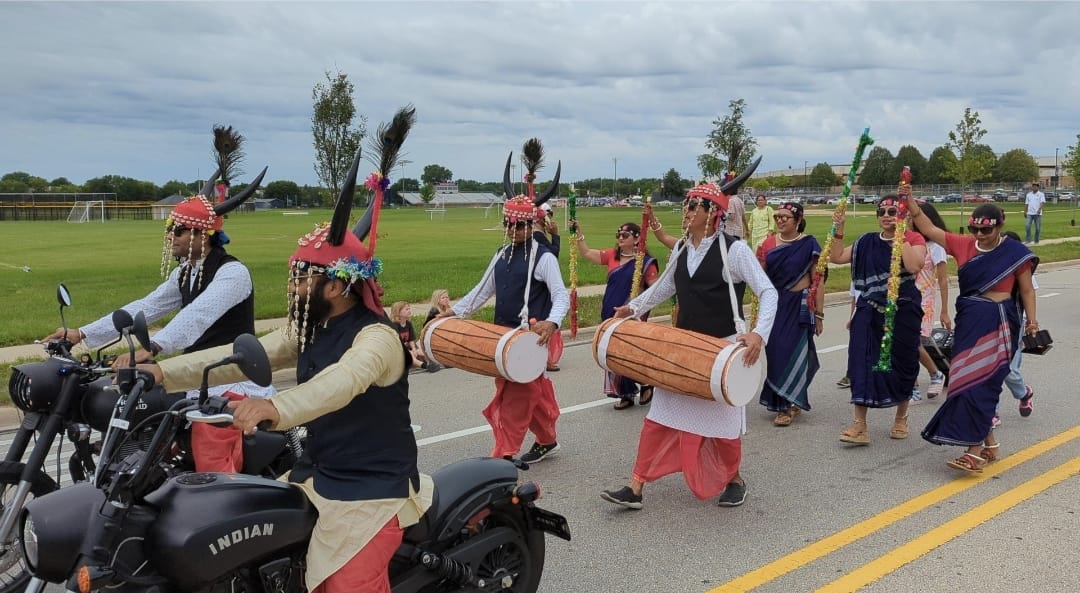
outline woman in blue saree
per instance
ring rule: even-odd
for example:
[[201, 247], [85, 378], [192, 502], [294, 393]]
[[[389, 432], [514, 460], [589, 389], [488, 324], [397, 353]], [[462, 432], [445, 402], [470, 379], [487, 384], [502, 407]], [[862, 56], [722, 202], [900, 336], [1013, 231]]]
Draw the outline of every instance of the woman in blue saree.
[[811, 274], [821, 254], [821, 247], [815, 237], [803, 234], [806, 226], [803, 207], [795, 202], [781, 204], [773, 216], [778, 233], [765, 237], [756, 254], [766, 273], [778, 291], [779, 296], [776, 317], [766, 352], [769, 362], [767, 376], [759, 402], [771, 412], [777, 413], [773, 420], [774, 426], [789, 426], [800, 410], [809, 411], [808, 388], [820, 366], [813, 338], [822, 332], [824, 293], [819, 290], [811, 296]]
[[[606, 320], [613, 317], [615, 308], [629, 303], [641, 229], [636, 223], [628, 222], [619, 227], [615, 234], [616, 243], [613, 249], [591, 249], [587, 246], [579, 224], [578, 245], [581, 255], [590, 262], [606, 266], [608, 271], [608, 281], [602, 301], [601, 319]], [[631, 379], [605, 371], [604, 386], [605, 395], [619, 400], [613, 407], [618, 410], [633, 406], [634, 398], [639, 392], [639, 385]], [[659, 275], [657, 261], [646, 251], [643, 258], [641, 281], [641, 290], [654, 283]], [[639, 404], [644, 405], [651, 401], [653, 386], [643, 385], [640, 389]]]
[[967, 452], [946, 463], [952, 468], [968, 472], [981, 472], [984, 466], [998, 458], [998, 443], [993, 432], [993, 420], [1005, 377], [1009, 374], [1011, 359], [1019, 346], [1021, 306], [1027, 316], [1026, 333], [1038, 332], [1035, 293], [1031, 278], [1039, 259], [1021, 242], [1002, 236], [1005, 213], [994, 204], [983, 204], [973, 211], [968, 224], [970, 235], [959, 235], [943, 231], [929, 223], [917, 205], [912, 201], [911, 214], [916, 225], [929, 238], [942, 245], [957, 260], [960, 295], [957, 299], [952, 363], [947, 398], [921, 433], [922, 437], [933, 444], [964, 446]]
[[852, 286], [859, 294], [850, 324], [848, 363], [851, 386], [851, 402], [854, 406], [854, 423], [840, 435], [839, 441], [857, 445], [868, 445], [870, 440], [866, 417], [868, 408], [897, 408], [889, 438], [903, 439], [908, 437], [907, 410], [919, 369], [918, 349], [922, 315], [921, 296], [914, 282], [915, 275], [922, 269], [926, 253], [925, 240], [921, 234], [909, 230], [905, 232], [899, 290], [892, 332], [890, 367], [887, 371], [875, 369], [881, 352], [891, 262], [899, 205], [896, 196], [886, 196], [877, 203], [877, 219], [881, 231], [863, 234], [848, 248], [843, 247], [844, 215], [833, 214], [838, 226], [836, 238], [831, 247], [830, 261], [837, 264], [851, 263]]

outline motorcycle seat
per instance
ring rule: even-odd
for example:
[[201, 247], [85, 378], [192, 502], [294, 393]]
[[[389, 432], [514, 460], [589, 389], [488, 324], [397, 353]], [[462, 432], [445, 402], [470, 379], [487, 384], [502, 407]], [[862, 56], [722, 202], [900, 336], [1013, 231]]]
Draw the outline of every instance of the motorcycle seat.
[[404, 541], [414, 543], [430, 540], [437, 536], [435, 530], [441, 527], [440, 522], [449, 518], [448, 514], [457, 508], [465, 498], [472, 494], [485, 490], [492, 484], [505, 483], [511, 488], [516, 484], [518, 476], [517, 468], [507, 460], [491, 458], [473, 458], [458, 461], [437, 470], [431, 474], [434, 487], [431, 505], [418, 523], [406, 529], [404, 533]]

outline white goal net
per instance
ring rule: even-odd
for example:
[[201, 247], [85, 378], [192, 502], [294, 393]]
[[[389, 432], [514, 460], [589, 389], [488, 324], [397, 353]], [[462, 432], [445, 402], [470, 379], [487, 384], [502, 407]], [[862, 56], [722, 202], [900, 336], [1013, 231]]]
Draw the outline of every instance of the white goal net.
[[94, 221], [105, 222], [104, 200], [91, 200], [89, 201], [76, 201], [67, 218], [67, 222], [72, 223], [82, 223]]

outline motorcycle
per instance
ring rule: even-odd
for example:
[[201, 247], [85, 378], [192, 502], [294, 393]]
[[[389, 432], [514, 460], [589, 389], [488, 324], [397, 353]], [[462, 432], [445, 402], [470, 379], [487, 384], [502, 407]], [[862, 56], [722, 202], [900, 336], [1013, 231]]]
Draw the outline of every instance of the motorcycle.
[[[47, 582], [64, 583], [69, 591], [83, 593], [107, 589], [135, 592], [188, 592], [303, 593], [305, 553], [318, 514], [301, 490], [289, 484], [253, 476], [197, 473], [169, 477], [159, 488], [153, 473], [179, 428], [186, 422], [232, 423], [226, 399], [209, 397], [199, 403], [179, 402], [152, 417], [158, 422], [150, 448], [108, 463], [113, 467], [99, 489], [85, 483], [36, 499], [27, 505], [20, 522], [24, 552], [34, 576], [26, 593], [40, 593]], [[455, 462], [433, 473], [434, 493], [431, 505], [418, 524], [408, 527], [389, 567], [393, 593], [426, 593], [466, 591], [536, 592], [543, 572], [546, 534], [571, 540], [566, 518], [535, 505], [541, 491], [534, 482], [518, 483], [518, 469], [510, 460], [479, 458]], [[251, 380], [270, 370], [265, 352], [253, 336], [241, 336], [234, 344], [234, 354], [206, 368], [236, 363]], [[153, 377], [144, 374], [137, 379], [146, 385]]]
[[[150, 343], [145, 321], [140, 313], [133, 317], [122, 309], [113, 313], [113, 323], [120, 337], [95, 352], [76, 357], [70, 352], [74, 345], [68, 340], [53, 340], [43, 345], [50, 358], [13, 367], [9, 387], [12, 403], [25, 414], [0, 467], [0, 500], [4, 501], [0, 524], [0, 593], [14, 593], [23, 589], [30, 577], [21, 549], [20, 532], [14, 528], [26, 502], [59, 490], [61, 433], [75, 446], [67, 467], [71, 480], [77, 484], [93, 478], [98, 482], [105, 477], [95, 458], [104, 448], [114, 447], [116, 456], [122, 457], [147, 448], [153, 433], [144, 429], [120, 430], [117, 425], [137, 426], [142, 419], [167, 408], [181, 396], [171, 396], [159, 388], [132, 392], [136, 384], [131, 378], [132, 369], [111, 370], [115, 357], [102, 354], [106, 349], [126, 338], [132, 355], [135, 347], [130, 337], [136, 333], [143, 344]], [[288, 470], [299, 456], [302, 445], [297, 434], [268, 433], [259, 439], [258, 444], [245, 442], [245, 472], [274, 477]], [[185, 431], [181, 430], [168, 458], [162, 460], [161, 474], [168, 476], [194, 469]], [[65, 329], [64, 309], [72, 304], [69, 290], [62, 283], [57, 290], [61, 321]], [[55, 446], [57, 450], [56, 479], [46, 471], [46, 458]], [[24, 463], [23, 458], [29, 448], [30, 452]]]

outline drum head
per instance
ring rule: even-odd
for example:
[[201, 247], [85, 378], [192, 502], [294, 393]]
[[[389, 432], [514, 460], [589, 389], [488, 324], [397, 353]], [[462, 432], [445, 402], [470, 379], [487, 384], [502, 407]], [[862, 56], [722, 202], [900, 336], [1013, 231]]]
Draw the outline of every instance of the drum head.
[[528, 383], [538, 378], [545, 371], [548, 354], [547, 347], [538, 345], [539, 335], [531, 331], [515, 330], [504, 335], [499, 344], [496, 351], [496, 363], [500, 375], [513, 382], [522, 383]]
[[719, 364], [713, 368], [712, 384], [714, 395], [721, 394], [723, 402], [735, 407], [744, 406], [759, 398], [766, 376], [767, 371], [764, 348], [758, 358], [754, 365], [746, 367], [744, 357], [747, 350], [745, 345], [738, 343], [725, 347], [717, 358]]

